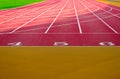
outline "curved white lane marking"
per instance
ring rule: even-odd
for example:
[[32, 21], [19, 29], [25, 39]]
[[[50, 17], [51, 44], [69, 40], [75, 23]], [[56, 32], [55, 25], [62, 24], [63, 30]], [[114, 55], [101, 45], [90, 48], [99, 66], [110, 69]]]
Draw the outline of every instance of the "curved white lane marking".
[[33, 21], [42, 15], [50, 10], [58, 5], [58, 4], [55, 5], [49, 8], [45, 11], [41, 13], [27, 22], [13, 30], [14, 31], [12, 31], [8, 33], [13, 33], [23, 27], [29, 23]]
[[[91, 0], [92, 4], [96, 5], [94, 4], [96, 3], [102, 5], [106, 6], [104, 5], [106, 4], [96, 2], [96, 1]], [[120, 11], [119, 9], [108, 6], [105, 7], [111, 8], [115, 10]]]
[[[36, 30], [42, 29], [46, 29], [47, 27], [43, 28], [37, 28], [24, 30], [17, 31], [17, 34], [19, 32], [23, 32]], [[58, 27], [67, 25], [74, 24], [78, 24], [76, 23], [68, 23], [68, 22], [73, 20], [69, 20], [67, 21], [63, 21], [67, 23], [66, 24], [62, 24], [55, 27]], [[85, 20], [81, 21], [81, 23], [92, 22], [97, 20], [99, 19], [91, 19], [89, 20]], [[106, 16], [108, 17], [104, 17], [103, 19], [108, 18], [115, 17], [113, 16]], [[3, 28], [5, 29], [1, 29], [4, 30], [11, 29], [13, 28]], [[54, 27], [54, 26], [53, 25], [53, 27]]]
[[[86, 1], [86, 3], [88, 3], [95, 6], [95, 7], [99, 8], [104, 11], [105, 11], [105, 12], [107, 11], [97, 6], [96, 5]], [[107, 12], [108, 13], [118, 18], [120, 18], [120, 16], [118, 16], [110, 12]]]
[[22, 17], [22, 16], [35, 11], [39, 9], [40, 8], [37, 8], [33, 10], [25, 13], [16, 17], [10, 19], [5, 21], [1, 22], [0, 23], [1, 24], [5, 23], [17, 18]]
[[80, 1], [81, 4], [85, 7], [97, 18], [102, 22], [110, 29], [115, 33], [117, 34], [118, 32], [114, 29], [107, 23], [101, 18], [97, 15], [84, 4]]
[[[13, 13], [20, 12], [24, 10], [24, 11], [28, 8], [23, 8], [25, 9], [20, 9], [16, 11], [13, 12], [13, 11], [7, 14], [0, 15], [0, 17], [13, 14]], [[45, 8], [46, 5], [39, 8], [42, 9], [44, 6]], [[46, 6], [52, 5], [51, 4], [53, 3], [51, 3], [48, 5]], [[12, 8], [14, 9], [10, 9], [13, 10], [18, 8]], [[55, 3], [57, 1], [52, 2]], [[23, 5], [22, 7], [24, 7]], [[7, 9], [6, 11], [8, 11]], [[27, 6], [28, 6], [28, 5], [27, 4]]]
[[23, 16], [30, 13], [38, 10], [42, 8], [40, 7], [33, 9], [30, 11], [23, 14], [17, 16], [9, 19], [10, 20], [6, 20], [2, 22], [0, 22], [0, 24], [2, 24], [10, 21]]

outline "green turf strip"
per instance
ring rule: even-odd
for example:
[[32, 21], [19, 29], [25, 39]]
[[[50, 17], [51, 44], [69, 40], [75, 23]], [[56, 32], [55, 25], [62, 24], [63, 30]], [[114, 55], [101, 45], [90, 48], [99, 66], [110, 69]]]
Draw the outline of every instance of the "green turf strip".
[[13, 8], [25, 5], [37, 2], [45, 1], [43, 0], [0, 0], [0, 9], [4, 9]]

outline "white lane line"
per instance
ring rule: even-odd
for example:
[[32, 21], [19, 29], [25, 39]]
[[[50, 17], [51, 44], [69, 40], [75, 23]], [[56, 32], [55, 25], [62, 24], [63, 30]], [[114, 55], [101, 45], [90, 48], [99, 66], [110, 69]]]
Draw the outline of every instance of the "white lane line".
[[68, 9], [62, 12], [68, 12], [74, 9], [75, 8], [71, 8], [69, 9]]
[[16, 10], [18, 11], [11, 12], [7, 14], [6, 14], [0, 15], [0, 17], [6, 16], [7, 15], [7, 16], [12, 14], [15, 13], [23, 11], [25, 11], [25, 9], [21, 9], [23, 10]]
[[[82, 30], [81, 27], [80, 22], [77, 11], [74, 0], [73, 1], [73, 2], [75, 13], [78, 25], [79, 33], [82, 34]], [[86, 8], [86, 7], [85, 6], [85, 8]]]
[[108, 12], [112, 11], [112, 8], [102, 13], [97, 14], [97, 15], [104, 14]]
[[[44, 27], [44, 28], [34, 28], [34, 29], [21, 30], [16, 32], [34, 31], [33, 30], [39, 30], [40, 29], [41, 30], [41, 29], [46, 29], [47, 27]], [[70, 25], [70, 24], [77, 24], [77, 23], [69, 23], [69, 21], [73, 21], [73, 20], [67, 20], [67, 21], [64, 21], [65, 23], [69, 23], [69, 24], [61, 24], [61, 25], [58, 25], [58, 28], [59, 26], [66, 26], [66, 25]], [[92, 22], [100, 19], [90, 19], [90, 20], [83, 20], [83, 21], [81, 21], [81, 23]], [[104, 18], [110, 18], [115, 16], [108, 16], [103, 18], [103, 20]], [[5, 28], [0, 30], [1, 31], [1, 30], [6, 30], [11, 28]], [[57, 27], [57, 26], [56, 27]], [[11, 29], [12, 29], [12, 28]]]
[[59, 4], [57, 4], [51, 7], [47, 10], [41, 13], [27, 22], [13, 30], [14, 31], [12, 31], [8, 33], [13, 33], [21, 28], [29, 23], [33, 21], [39, 17], [53, 8]]
[[[45, 29], [48, 27], [43, 27], [41, 28], [37, 28], [24, 30], [17, 31], [17, 33], [24, 32], [32, 31]], [[75, 24], [78, 24], [76, 23], [67, 23], [69, 24], [65, 24], [54, 26], [57, 27], [62, 27], [60, 26], [65, 27], [68, 25]]]
[[[29, 31], [42, 29], [46, 29], [47, 27], [43, 28], [37, 28], [25, 30], [18, 31], [20, 32]], [[91, 19], [89, 20], [81, 21], [81, 23], [92, 22], [100, 19]], [[78, 24], [76, 23], [71, 23], [67, 24], [63, 24], [57, 26], [62, 26], [72, 24]], [[115, 16], [110, 16], [112, 15], [105, 17], [102, 19], [109, 18], [113, 17]], [[3, 28], [5, 29], [1, 29], [0, 31], [2, 30], [6, 30], [11, 28]], [[74, 20], [69, 20], [67, 21], [63, 21], [66, 22], [72, 21]], [[89, 16], [88, 18], [90, 18]], [[54, 16], [54, 18], [55, 18], [55, 17]]]
[[[91, 0], [92, 3], [96, 3], [102, 5], [104, 5], [105, 6], [105, 4], [98, 2]], [[107, 5], [106, 7], [114, 9], [118, 11], [120, 11], [119, 9], [108, 6]], [[88, 0], [88, 2], [89, 2], [89, 1]]]
[[107, 13], [108, 13], [118, 18], [120, 18], [120, 16], [118, 16], [110, 12], [108, 12], [105, 10], [99, 7], [92, 3], [85, 1], [85, 2], [90, 4], [106, 12]]
[[11, 12], [7, 14], [6, 14], [0, 15], [0, 17], [6, 16], [7, 15], [7, 16], [12, 14], [24, 11], [31, 10], [29, 9], [25, 8], [27, 9], [22, 9], [12, 12]]
[[[40, 33], [28, 32], [25, 33], [23, 32], [24, 33], [18, 32], [14, 34], [40, 34], [44, 35], [44, 33]], [[83, 33], [86, 34], [104, 34], [102, 35], [108, 34], [112, 34], [117, 35], [114, 33], [105, 33], [102, 32], [98, 33]], [[70, 32], [72, 33], [48, 33], [51, 34], [78, 34], [80, 33], [76, 33]], [[10, 33], [0, 33], [0, 35], [3, 35], [8, 34]], [[116, 34], [119, 35], [120, 33]]]
[[[106, 13], [108, 11], [102, 13], [98, 13], [97, 15], [101, 15]], [[85, 18], [83, 17], [87, 18], [85, 17], [91, 17], [93, 15], [90, 15], [82, 17]], [[85, 12], [87, 13], [83, 13], [81, 14], [86, 14], [90, 12]], [[107, 10], [109, 11], [113, 10], [111, 9]], [[81, 12], [81, 10], [78, 10], [78, 12]], [[67, 17], [72, 17], [70, 16], [64, 16]], [[97, 9], [96, 10], [96, 11], [100, 9], [99, 8]], [[116, 14], [114, 15], [118, 15], [120, 14]], [[85, 8], [85, 10], [86, 10], [86, 9]]]
[[[29, 8], [28, 9], [27, 8], [21, 9], [18, 8], [19, 10], [16, 11], [16, 10], [14, 12], [11, 12], [7, 14], [4, 14], [4, 15], [0, 15], [1, 18], [3, 16], [9, 15], [17, 12], [20, 12], [24, 10], [25, 11], [27, 9], [28, 10]], [[52, 3], [48, 5], [44, 5], [44, 6], [40, 7], [40, 10], [41, 8], [51, 5]], [[57, 1], [54, 1], [53, 3], [57, 2]], [[21, 8], [25, 6], [22, 6]], [[14, 8], [14, 9], [17, 9], [17, 8]], [[38, 3], [39, 4], [39, 3]], [[29, 6], [28, 6], [29, 7]], [[6, 12], [7, 12], [7, 11]]]
[[31, 11], [25, 13], [16, 17], [10, 19], [2, 22], [0, 24], [2, 24], [8, 22], [12, 20], [23, 16], [24, 15], [28, 14], [37, 10], [41, 9], [41, 6], [40, 8], [36, 8]]
[[85, 7], [96, 17], [102, 22], [115, 33], [119, 33], [114, 29], [101, 18], [97, 15], [85, 5], [79, 0], [80, 3]]
[[35, 11], [39, 9], [40, 8], [37, 8], [33, 10], [23, 14], [18, 16], [5, 21], [1, 22], [0, 24], [2, 24], [6, 22], [8, 22], [12, 20], [17, 18], [22, 17], [22, 16]]
[[[32, 31], [45, 29], [48, 27], [44, 27], [42, 28], [37, 28], [24, 30], [17, 31], [17, 33], [24, 32]], [[81, 23], [92, 22], [100, 19], [91, 19], [89, 20], [81, 21]], [[78, 24], [76, 23], [71, 23], [67, 24], [62, 24], [54, 27], [62, 27], [60, 26], [64, 27], [71, 24]], [[114, 16], [110, 16], [108, 17], [103, 17], [105, 18], [109, 18]], [[64, 21], [64, 22], [68, 22], [73, 20], [69, 20], [68, 21]]]
[[[96, 18], [97, 19], [90, 19], [81, 21], [80, 23], [91, 22], [96, 20], [100, 20]], [[105, 17], [102, 19], [108, 18], [115, 17], [110, 15]], [[73, 19], [71, 20], [63, 21], [66, 22], [73, 21]], [[91, 18], [89, 17], [85, 17], [86, 18]], [[93, 16], [92, 14], [91, 16]], [[63, 24], [62, 23], [62, 25], [63, 25]], [[84, 17], [83, 17], [83, 18], [84, 18]]]
[[69, 1], [70, 0], [67, 0], [65, 4], [64, 5], [55, 18], [49, 26], [45, 32], [46, 35], [50, 29], [55, 22], [62, 12], [65, 7]]
[[[107, 10], [104, 12], [98, 13], [97, 15], [105, 14], [106, 13], [112, 11], [112, 7], [111, 9]], [[93, 11], [96, 11], [101, 10], [99, 9], [101, 8], [96, 8], [98, 9]]]

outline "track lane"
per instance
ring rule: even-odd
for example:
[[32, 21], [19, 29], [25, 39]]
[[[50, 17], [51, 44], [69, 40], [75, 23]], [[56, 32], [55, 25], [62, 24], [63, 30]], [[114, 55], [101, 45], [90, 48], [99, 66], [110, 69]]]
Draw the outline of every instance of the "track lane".
[[[81, 2], [79, 1], [78, 2], [76, 1], [77, 5], [79, 6], [77, 8], [79, 9], [82, 6], [83, 7], [86, 8], [86, 11], [85, 12], [79, 12], [79, 18], [81, 22], [81, 25], [83, 30], [83, 33], [87, 34], [92, 33], [95, 34], [95, 33], [113, 33], [110, 29], [107, 28], [105, 28], [106, 26], [101, 21], [99, 21], [99, 19], [96, 16], [94, 16], [94, 14], [92, 12], [94, 12], [94, 13], [97, 12], [99, 9], [95, 7], [92, 7], [92, 6], [89, 7], [90, 8], [90, 10], [92, 10], [92, 12], [90, 11], [89, 10], [88, 7], [82, 5]], [[89, 20], [88, 22], [83, 22], [83, 21], [86, 21]], [[94, 20], [94, 21], [89, 22], [90, 20]], [[83, 13], [87, 13], [87, 14], [83, 14]], [[89, 18], [88, 16], [90, 16]], [[96, 24], [98, 24], [96, 25]], [[89, 13], [88, 13], [89, 12]], [[95, 20], [94, 20], [95, 19]], [[99, 26], [98, 26], [99, 25]]]
[[58, 5], [60, 4], [56, 4], [54, 5], [46, 6], [46, 8], [44, 9], [40, 9], [38, 8], [40, 7], [36, 8], [40, 10], [36, 10], [35, 8], [34, 12], [32, 9], [33, 12], [29, 13], [31, 12], [28, 13], [28, 11], [26, 15], [19, 16], [16, 18], [17, 17], [14, 18], [10, 21], [6, 23], [0, 25], [1, 29], [2, 27], [1, 32], [3, 31], [4, 32], [10, 32], [16, 28], [23, 26], [26, 26], [24, 25], [30, 21], [30, 23], [32, 19], [37, 17], [37, 16], [41, 17], [39, 15], [51, 7]]
[[20, 10], [21, 11], [23, 9], [30, 9], [38, 7], [42, 6], [41, 7], [41, 8], [48, 5], [49, 4], [54, 4], [60, 1], [61, 0], [53, 0], [49, 1], [51, 0], [47, 0], [43, 2], [38, 2], [34, 4], [30, 4], [28, 5], [15, 8], [12, 8], [8, 10], [7, 9], [3, 10], [0, 10], [0, 16], [2, 16], [3, 14], [3, 16], [11, 14], [16, 12]]
[[66, 6], [68, 4], [69, 0], [66, 1], [66, 2], [60, 10], [53, 20], [45, 31], [44, 33], [47, 34], [50, 29], [56, 21]]
[[[118, 19], [120, 18], [113, 16], [113, 14], [119, 16], [119, 8], [114, 7], [110, 6], [100, 3], [94, 1], [88, 0], [91, 3], [86, 2], [82, 0], [74, 0], [69, 0], [68, 5], [66, 2], [68, 1], [66, 0], [62, 1], [58, 0], [54, 5], [58, 4], [56, 7], [50, 10], [46, 11], [51, 6], [53, 6], [53, 4], [50, 4], [50, 6], [43, 7], [41, 10], [36, 11], [32, 13], [27, 14], [22, 17], [20, 17], [3, 24], [2, 29], [0, 29], [0, 45], [3, 46], [9, 46], [7, 45], [13, 46], [17, 46], [15, 45], [22, 46], [115, 46], [113, 45], [118, 46], [120, 45], [119, 39], [120, 41], [120, 35], [118, 32], [117, 34], [112, 30], [106, 26], [104, 22], [101, 22], [100, 18], [111, 26], [112, 25], [108, 22], [106, 22], [113, 18], [119, 18], [112, 22], [113, 23], [114, 23], [120, 20]], [[82, 30], [82, 34], [80, 34], [78, 26], [80, 22], [80, 25]], [[82, 5], [77, 1], [81, 1], [81, 2], [88, 7], [86, 7]], [[41, 4], [36, 4], [38, 5], [34, 5], [34, 8], [39, 6]], [[99, 4], [101, 5], [97, 7], [93, 5], [96, 5]], [[26, 7], [26, 8], [30, 8], [32, 11], [33, 9], [27, 6]], [[93, 2], [97, 4], [91, 5], [89, 5], [93, 3]], [[115, 24], [113, 28], [118, 27]], [[46, 34], [45, 31], [48, 29], [49, 29]], [[42, 12], [42, 10], [47, 12]], [[41, 16], [40, 13], [43, 13]], [[119, 32], [118, 28], [117, 31]], [[9, 33], [11, 34], [6, 34]], [[89, 7], [89, 11], [88, 9]]]
[[[72, 8], [73, 8], [74, 5], [73, 4], [72, 0], [70, 0], [68, 4], [66, 6], [61, 13], [52, 26], [48, 32], [48, 34], [61, 34], [66, 33], [64, 34], [74, 33], [78, 33], [79, 35], [79, 31], [77, 22], [74, 9], [70, 10], [70, 12], [66, 12], [66, 10], [68, 10]], [[60, 26], [58, 26], [62, 24], [66, 24], [67, 25]], [[74, 24], [69, 24], [72, 22]], [[71, 20], [72, 19], [72, 21], [68, 21]], [[68, 16], [70, 17], [67, 17]]]
[[[33, 31], [29, 31], [33, 33], [41, 33], [41, 34], [44, 34], [45, 31], [46, 31], [52, 22], [61, 10], [62, 7], [65, 5], [66, 1], [63, 2], [57, 5], [55, 8], [53, 8], [52, 10], [50, 10], [42, 15], [42, 16], [38, 17], [36, 19], [30, 22], [24, 26], [24, 28], [19, 29], [18, 31], [20, 31], [20, 30], [26, 30], [26, 29], [36, 29], [35, 31], [33, 30]], [[50, 15], [48, 17], [45, 16]], [[57, 7], [58, 9], [56, 9]], [[41, 21], [40, 19], [42, 19]], [[38, 28], [37, 30], [36, 28]], [[41, 29], [42, 27], [43, 29]], [[26, 28], [26, 27], [28, 27]], [[30, 26], [30, 27], [29, 26]], [[39, 29], [40, 28], [40, 29]]]
[[[45, 4], [44, 5], [39, 5], [43, 3], [33, 4], [33, 5], [30, 5], [30, 7], [28, 7], [27, 6], [23, 8], [19, 8], [18, 9], [16, 8], [16, 9], [12, 9], [15, 10], [15, 12], [14, 11], [11, 11], [11, 9], [6, 11], [8, 11], [8, 14], [5, 13], [3, 15], [0, 16], [0, 24], [2, 24], [8, 22], [14, 19], [14, 18], [18, 18], [30, 13], [29, 12], [31, 12], [34, 11], [35, 8], [36, 10], [40, 10], [40, 9], [42, 10], [42, 9], [45, 9], [45, 7], [48, 7], [55, 4], [55, 2], [58, 2], [58, 0], [55, 1], [53, 2], [51, 2], [49, 1], [48, 4], [45, 5]], [[43, 2], [44, 3], [44, 2]], [[26, 8], [27, 7], [27, 8]], [[37, 8], [38, 8], [38, 9]], [[11, 13], [10, 13], [11, 12]], [[3, 22], [2, 21], [3, 21]]]
[[119, 7], [107, 4], [93, 0], [86, 0], [94, 4], [107, 7], [107, 8], [111, 8], [115, 10], [120, 11]]
[[[112, 26], [111, 27], [115, 29], [119, 34], [120, 32], [120, 27], [119, 29], [120, 21], [120, 16], [116, 15], [113, 13], [112, 14], [112, 10], [111, 12], [106, 12], [105, 14], [101, 15], [98, 16], [104, 19], [103, 20], [108, 23], [110, 23], [108, 24]], [[93, 4], [92, 4], [89, 6], [99, 7], [101, 7]], [[114, 16], [109, 18], [104, 18], [106, 16]], [[99, 9], [105, 12], [105, 9], [104, 8], [102, 9], [103, 8]], [[119, 12], [115, 10], [117, 12], [115, 13], [120, 13], [120, 10]], [[86, 3], [88, 3], [87, 1]]]

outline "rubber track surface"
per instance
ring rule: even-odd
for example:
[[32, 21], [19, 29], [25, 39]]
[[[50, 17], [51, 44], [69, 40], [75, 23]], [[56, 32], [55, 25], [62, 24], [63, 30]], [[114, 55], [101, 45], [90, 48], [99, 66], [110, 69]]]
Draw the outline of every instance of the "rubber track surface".
[[94, 0], [49, 0], [47, 1], [42, 3], [38, 3], [14, 9], [6, 10], [1, 10], [0, 13], [0, 46], [120, 46], [120, 7], [118, 7], [98, 2]]

